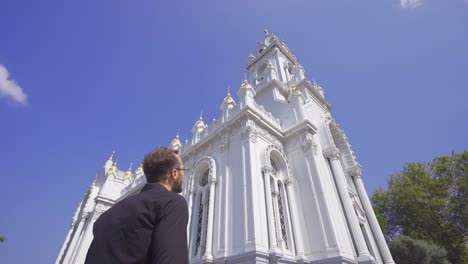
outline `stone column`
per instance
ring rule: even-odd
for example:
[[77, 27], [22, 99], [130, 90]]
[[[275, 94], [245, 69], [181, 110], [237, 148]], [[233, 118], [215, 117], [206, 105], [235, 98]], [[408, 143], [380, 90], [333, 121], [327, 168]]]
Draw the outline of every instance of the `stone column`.
[[193, 208], [192, 217], [191, 231], [190, 229], [191, 235], [188, 236], [189, 240], [189, 257], [191, 258], [195, 252], [196, 242], [198, 224], [199, 204], [201, 192], [194, 192], [192, 196], [193, 197], [192, 201], [196, 204]]
[[292, 177], [285, 182], [286, 187], [287, 199], [288, 199], [290, 212], [293, 228], [292, 228], [294, 235], [297, 254], [298, 257], [302, 257], [304, 253], [304, 251], [302, 243], [302, 237], [300, 232], [298, 231], [299, 229], [298, 212], [297, 214], [296, 206], [297, 206], [292, 185], [293, 182]]
[[203, 258], [204, 260], [211, 261], [213, 260], [212, 251], [213, 228], [214, 212], [214, 202], [216, 186], [216, 179], [213, 177], [211, 177], [209, 182], [210, 184], [209, 204], [208, 209], [208, 213], [207, 215], [208, 219], [206, 235], [206, 247], [205, 254]]
[[[209, 208], [209, 195], [207, 198], [207, 193], [206, 188], [202, 195], [203, 213], [202, 217], [201, 236], [200, 245], [199, 250], [197, 255], [199, 255], [201, 259], [202, 258], [203, 258], [206, 252], [206, 251], [207, 229]], [[203, 251], [204, 248], [204, 253]]]
[[346, 179], [339, 159], [339, 151], [336, 147], [332, 147], [324, 151], [325, 156], [330, 159], [332, 169], [336, 183], [339, 194], [341, 198], [343, 204], [343, 208], [350, 227], [352, 236], [354, 240], [358, 252], [358, 260], [363, 260], [370, 259], [370, 254], [368, 250], [356, 215], [349, 195], [346, 183]]
[[263, 168], [264, 181], [265, 193], [266, 205], [267, 211], [268, 229], [269, 238], [270, 250], [275, 251], [278, 247], [275, 231], [272, 200], [272, 195], [270, 179], [271, 167], [268, 167], [268, 166]]
[[280, 215], [278, 201], [278, 197], [276, 196], [280, 195], [279, 193], [278, 186], [276, 182], [274, 182], [274, 189], [272, 192], [273, 203], [275, 211], [275, 217], [274, 217], [276, 224], [276, 235], [278, 243], [284, 255], [285, 249], [285, 242], [282, 236], [281, 229]]
[[86, 221], [86, 213], [83, 213], [77, 228], [73, 236], [70, 246], [67, 251], [63, 263], [71, 263], [75, 254], [76, 248], [77, 243], [81, 240], [81, 236], [83, 229], [83, 227]]
[[355, 167], [350, 170], [350, 174], [353, 176], [357, 191], [359, 197], [366, 213], [367, 218], [369, 222], [369, 225], [371, 229], [380, 252], [384, 263], [389, 264], [393, 264], [395, 263], [392, 257], [383, 234], [381, 230], [373, 209], [366, 192], [364, 186], [363, 182], [361, 178], [362, 171], [359, 167]]
[[66, 238], [56, 261], [55, 263], [58, 264], [58, 263], [62, 263], [61, 260], [63, 259], [63, 255], [65, 252], [66, 247], [67, 249], [67, 243], [68, 245], [72, 232], [73, 234], [73, 230], [75, 227], [76, 219], [73, 220]]
[[84, 263], [89, 248], [93, 239], [93, 225], [97, 219], [98, 219], [101, 214], [101, 212], [95, 212], [93, 213], [89, 213], [88, 216], [88, 220], [83, 232], [83, 235], [78, 248], [79, 250], [75, 258], [74, 262], [77, 263]]
[[193, 207], [194, 194], [193, 183], [193, 176], [188, 186], [189, 187], [188, 194], [188, 203], [189, 215], [187, 229], [187, 237], [190, 238], [190, 226], [192, 225]]

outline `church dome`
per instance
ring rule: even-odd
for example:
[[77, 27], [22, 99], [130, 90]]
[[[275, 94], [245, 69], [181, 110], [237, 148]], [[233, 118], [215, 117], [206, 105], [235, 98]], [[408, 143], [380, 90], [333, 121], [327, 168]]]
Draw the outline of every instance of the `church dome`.
[[173, 140], [172, 139], [171, 146], [180, 145], [180, 141], [178, 133], [175, 138]]
[[200, 117], [196, 122], [194, 126], [197, 127], [203, 127], [205, 126], [204, 122], [202, 118], [202, 116], [200, 116]]
[[226, 97], [224, 99], [224, 103], [235, 103], [235, 102], [230, 93], [230, 87], [228, 87], [228, 91]]

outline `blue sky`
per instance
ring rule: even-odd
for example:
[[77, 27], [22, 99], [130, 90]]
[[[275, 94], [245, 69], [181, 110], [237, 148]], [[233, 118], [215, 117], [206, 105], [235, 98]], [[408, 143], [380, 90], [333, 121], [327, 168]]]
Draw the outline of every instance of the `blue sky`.
[[220, 115], [219, 107], [229, 84], [235, 94], [244, 75], [248, 55], [255, 50], [257, 40], [262, 39], [264, 27], [286, 42], [305, 69], [307, 78], [318, 82], [324, 89], [326, 98], [333, 106], [331, 113], [345, 131], [363, 168], [363, 178], [369, 194], [379, 186], [386, 186], [386, 177], [396, 172], [408, 161], [428, 161], [437, 156], [466, 150], [468, 145], [468, 1], [460, 0], [312, 1], [127, 1], [120, 0], [80, 1], [15, 1], [2, 1], [0, 20], [0, 168], [1, 172], [0, 233], [7, 237], [7, 241], [0, 244], [0, 263], [50, 263], [55, 261], [68, 230], [75, 209], [84, 193], [111, 153], [115, 149], [119, 169], [126, 170], [131, 162], [138, 164], [145, 153], [157, 146], [169, 144], [179, 128], [182, 140], [191, 138], [191, 128], [202, 110], [207, 123]]

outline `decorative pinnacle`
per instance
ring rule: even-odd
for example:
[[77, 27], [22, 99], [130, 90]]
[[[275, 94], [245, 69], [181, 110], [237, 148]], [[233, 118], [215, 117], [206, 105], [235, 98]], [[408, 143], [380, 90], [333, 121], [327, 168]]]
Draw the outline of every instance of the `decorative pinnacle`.
[[171, 145], [172, 146], [174, 147], [176, 145], [180, 145], [179, 133], [180, 129], [177, 131], [176, 137], [172, 140]]
[[135, 173], [137, 174], [143, 171], [143, 163], [140, 163], [139, 167], [137, 168]]
[[298, 94], [300, 93], [300, 90], [294, 85], [292, 85], [291, 89], [291, 93]]
[[197, 126], [200, 125], [204, 125], [203, 119], [202, 115], [203, 113], [201, 110], [200, 116], [198, 120], [195, 125]]
[[112, 161], [112, 159], [115, 153], [115, 150], [113, 150], [108, 160], [111, 161]]
[[132, 162], [131, 162], [129, 167], [124, 176], [126, 176], [127, 177], [132, 175], [131, 169], [133, 164]]
[[231, 87], [229, 86], [228, 85], [228, 89], [226, 97], [224, 98], [224, 102], [229, 103], [234, 101], [230, 93], [230, 91]]
[[107, 173], [107, 174], [114, 173], [118, 171], [117, 166], [117, 162], [114, 162], [113, 164]]
[[269, 34], [268, 30], [266, 29], [264, 29], [265, 36], [268, 36]]

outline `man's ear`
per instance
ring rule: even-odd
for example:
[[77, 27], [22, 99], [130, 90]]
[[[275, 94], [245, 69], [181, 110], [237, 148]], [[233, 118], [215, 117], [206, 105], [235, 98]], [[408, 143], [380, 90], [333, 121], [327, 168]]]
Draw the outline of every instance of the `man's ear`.
[[176, 169], [172, 169], [170, 173], [170, 178], [171, 176], [174, 180], [177, 176], [177, 170]]

